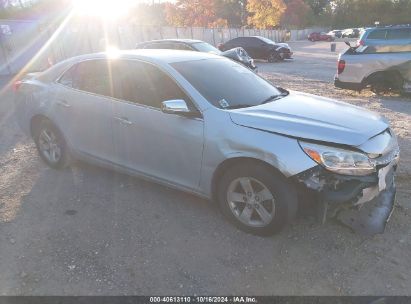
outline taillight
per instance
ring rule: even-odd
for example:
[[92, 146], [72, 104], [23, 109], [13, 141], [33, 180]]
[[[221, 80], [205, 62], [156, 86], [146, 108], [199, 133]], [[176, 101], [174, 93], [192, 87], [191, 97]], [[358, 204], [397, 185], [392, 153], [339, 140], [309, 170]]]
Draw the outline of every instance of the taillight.
[[364, 46], [365, 44], [366, 43], [362, 40], [359, 40], [358, 43], [359, 46]]
[[345, 68], [345, 60], [339, 60], [338, 65], [338, 74], [344, 73], [343, 72]]
[[22, 81], [18, 80], [16, 80], [13, 84], [13, 91], [16, 92], [18, 91], [22, 83]]

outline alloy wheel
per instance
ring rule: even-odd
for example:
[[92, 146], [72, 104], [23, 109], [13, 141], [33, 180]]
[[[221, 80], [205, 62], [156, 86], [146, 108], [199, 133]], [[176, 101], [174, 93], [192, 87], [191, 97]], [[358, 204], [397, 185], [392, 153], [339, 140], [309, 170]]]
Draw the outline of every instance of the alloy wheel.
[[251, 177], [243, 177], [235, 179], [231, 182], [227, 190], [227, 201], [231, 211], [237, 219], [247, 226], [254, 227], [265, 227], [271, 223], [275, 214], [275, 200], [273, 195], [269, 189], [260, 181]]
[[62, 154], [62, 150], [58, 141], [56, 134], [51, 130], [47, 128], [45, 128], [41, 130], [41, 131], [38, 138], [39, 149], [42, 154], [50, 163], [54, 164], [58, 163], [61, 158]]

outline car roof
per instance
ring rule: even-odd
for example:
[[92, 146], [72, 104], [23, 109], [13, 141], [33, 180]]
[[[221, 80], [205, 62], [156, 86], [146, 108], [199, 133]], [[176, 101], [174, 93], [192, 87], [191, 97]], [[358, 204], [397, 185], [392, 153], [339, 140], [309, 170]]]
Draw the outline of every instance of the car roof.
[[[251, 37], [260, 39], [264, 39], [264, 37], [256, 35], [254, 36], [248, 36]], [[267, 37], [266, 39], [268, 39]]]
[[154, 43], [169, 42], [173, 42], [182, 43], [191, 44], [205, 42], [201, 40], [189, 39], [162, 39], [158, 40], [155, 40], [147, 41], [140, 44], [142, 45], [150, 43]]
[[54, 80], [69, 67], [80, 62], [89, 60], [110, 59], [128, 59], [130, 60], [137, 59], [155, 64], [161, 66], [178, 62], [217, 59], [223, 60], [226, 58], [210, 53], [165, 49], [134, 49], [132, 50], [121, 50], [113, 52], [105, 52], [86, 54], [69, 58], [54, 65], [43, 72], [43, 77], [51, 81]]
[[376, 27], [366, 28], [366, 31], [371, 32], [369, 31], [378, 30], [394, 29], [406, 29], [411, 28], [411, 25], [397, 25], [393, 26], [382, 26]]
[[175, 62], [190, 61], [199, 60], [216, 59], [223, 58], [220, 56], [209, 53], [197, 52], [191, 52], [182, 50], [160, 49], [133, 49], [131, 50], [121, 50], [114, 52], [104, 52], [88, 54], [77, 56], [72, 58], [72, 60], [77, 62], [86, 60], [99, 59], [139, 59], [161, 64], [162, 63], [170, 64]]

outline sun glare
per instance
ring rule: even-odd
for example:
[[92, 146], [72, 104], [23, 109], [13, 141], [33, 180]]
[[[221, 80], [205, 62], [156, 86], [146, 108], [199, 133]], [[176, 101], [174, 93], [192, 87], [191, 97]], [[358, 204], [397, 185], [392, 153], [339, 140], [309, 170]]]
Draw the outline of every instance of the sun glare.
[[80, 15], [96, 16], [106, 18], [116, 18], [126, 14], [133, 4], [134, 0], [74, 0], [74, 5], [76, 13]]
[[120, 54], [120, 50], [117, 47], [113, 46], [107, 46], [106, 49], [106, 53], [109, 58], [112, 59], [118, 58]]

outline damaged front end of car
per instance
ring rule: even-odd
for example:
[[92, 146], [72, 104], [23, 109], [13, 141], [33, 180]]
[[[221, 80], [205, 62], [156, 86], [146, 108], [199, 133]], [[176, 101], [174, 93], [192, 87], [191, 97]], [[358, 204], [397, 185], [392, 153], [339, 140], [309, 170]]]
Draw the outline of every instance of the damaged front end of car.
[[[374, 152], [352, 151], [333, 148], [328, 149], [314, 144], [302, 144], [303, 150], [319, 164], [317, 166], [295, 176], [297, 183], [310, 193], [315, 195], [318, 219], [322, 223], [331, 218], [335, 218], [355, 231], [365, 235], [373, 235], [383, 233], [394, 206], [396, 190], [395, 183], [395, 174], [399, 160], [399, 148], [395, 135], [388, 130], [378, 135], [365, 144], [363, 148]], [[328, 153], [331, 160], [341, 157], [352, 157], [354, 162], [352, 168], [334, 169], [324, 155]], [[368, 157], [369, 165], [362, 163], [357, 154]], [[359, 170], [355, 171], [355, 162], [359, 162]], [[328, 151], [333, 152], [320, 152], [321, 148]], [[320, 151], [316, 156], [314, 150]], [[377, 148], [380, 153], [375, 153]], [[389, 135], [389, 141], [386, 140]], [[348, 155], [340, 155], [344, 153]]]

